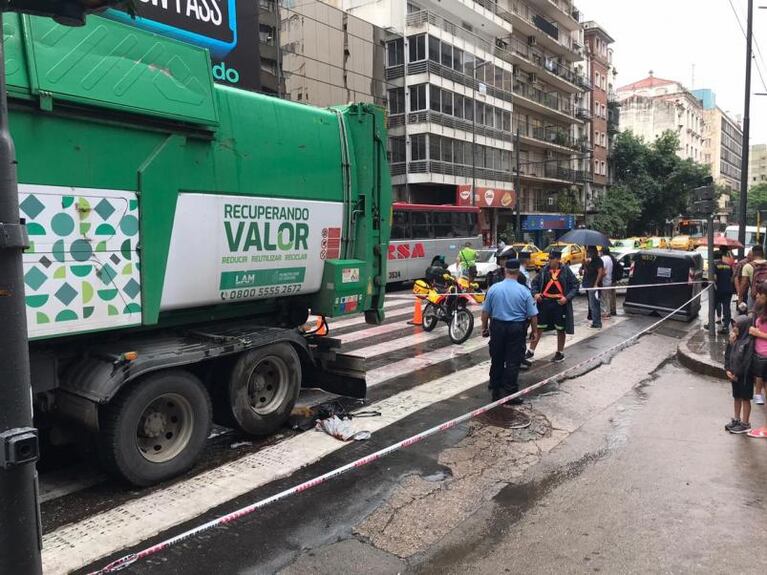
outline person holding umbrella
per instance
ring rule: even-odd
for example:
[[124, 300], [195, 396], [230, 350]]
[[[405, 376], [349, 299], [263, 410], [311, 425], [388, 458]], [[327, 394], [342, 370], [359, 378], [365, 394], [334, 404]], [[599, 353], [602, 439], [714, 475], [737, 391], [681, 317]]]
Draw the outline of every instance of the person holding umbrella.
[[[564, 243], [574, 243], [588, 248], [588, 255], [586, 263], [581, 269], [585, 269], [583, 284], [584, 288], [600, 288], [605, 272], [604, 262], [599, 256], [597, 247], [610, 247], [611, 243], [608, 237], [599, 231], [586, 229], [571, 230], [558, 240]], [[589, 307], [589, 314], [592, 322], [591, 328], [602, 328], [601, 305], [598, 289], [590, 289], [588, 293]]]

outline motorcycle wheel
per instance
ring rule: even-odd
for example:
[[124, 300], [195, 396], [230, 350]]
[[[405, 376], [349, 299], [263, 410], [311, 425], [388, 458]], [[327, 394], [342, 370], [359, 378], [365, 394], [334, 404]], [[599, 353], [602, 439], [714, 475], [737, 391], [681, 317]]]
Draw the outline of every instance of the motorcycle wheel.
[[453, 344], [463, 344], [471, 335], [473, 330], [474, 320], [473, 314], [464, 308], [459, 308], [454, 314], [449, 324], [449, 336]]
[[426, 332], [430, 332], [434, 330], [437, 325], [439, 320], [438, 313], [438, 307], [431, 303], [427, 303], [422, 316], [423, 330]]

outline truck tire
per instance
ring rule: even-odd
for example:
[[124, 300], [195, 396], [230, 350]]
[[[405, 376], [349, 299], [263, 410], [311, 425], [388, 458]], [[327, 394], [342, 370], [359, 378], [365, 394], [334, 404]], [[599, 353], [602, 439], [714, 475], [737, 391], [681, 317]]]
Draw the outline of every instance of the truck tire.
[[212, 407], [207, 390], [196, 376], [184, 370], [170, 370], [151, 375], [125, 389], [104, 408], [101, 415], [100, 452], [102, 461], [109, 472], [120, 477], [137, 486], [147, 486], [169, 479], [182, 473], [193, 465], [204, 446], [210, 431]]
[[243, 353], [238, 359], [232, 371], [228, 387], [230, 408], [234, 419], [239, 428], [246, 433], [256, 435], [267, 435], [275, 432], [285, 423], [292, 410], [300, 392], [302, 375], [301, 365], [297, 352], [289, 343], [279, 343]]

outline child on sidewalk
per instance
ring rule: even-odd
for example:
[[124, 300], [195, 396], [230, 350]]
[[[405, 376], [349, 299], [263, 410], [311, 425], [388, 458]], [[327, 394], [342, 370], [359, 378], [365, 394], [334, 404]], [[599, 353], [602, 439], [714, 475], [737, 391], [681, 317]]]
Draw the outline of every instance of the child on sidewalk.
[[749, 329], [753, 324], [752, 317], [745, 315], [741, 315], [733, 321], [728, 344], [726, 348], [724, 365], [727, 377], [731, 381], [734, 404], [734, 416], [730, 423], [725, 425], [725, 430], [735, 434], [747, 433], [750, 429], [751, 400], [753, 396], [753, 385], [752, 366], [754, 342], [752, 337], [749, 333]]
[[[764, 405], [764, 382], [767, 377], [767, 282], [763, 282], [757, 286], [753, 315], [753, 323], [749, 330], [749, 334], [754, 337], [754, 348], [752, 369], [753, 375], [756, 379], [756, 392], [761, 398], [761, 402], [757, 399], [757, 404]], [[767, 426], [749, 432], [749, 437], [767, 438]]]

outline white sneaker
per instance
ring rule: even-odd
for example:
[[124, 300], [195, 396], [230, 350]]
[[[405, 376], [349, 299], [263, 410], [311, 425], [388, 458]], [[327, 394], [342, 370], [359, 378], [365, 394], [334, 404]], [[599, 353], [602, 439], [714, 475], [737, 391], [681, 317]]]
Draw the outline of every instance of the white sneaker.
[[765, 400], [764, 395], [755, 395], [754, 398], [756, 404], [759, 405], [763, 405], [765, 404]]

